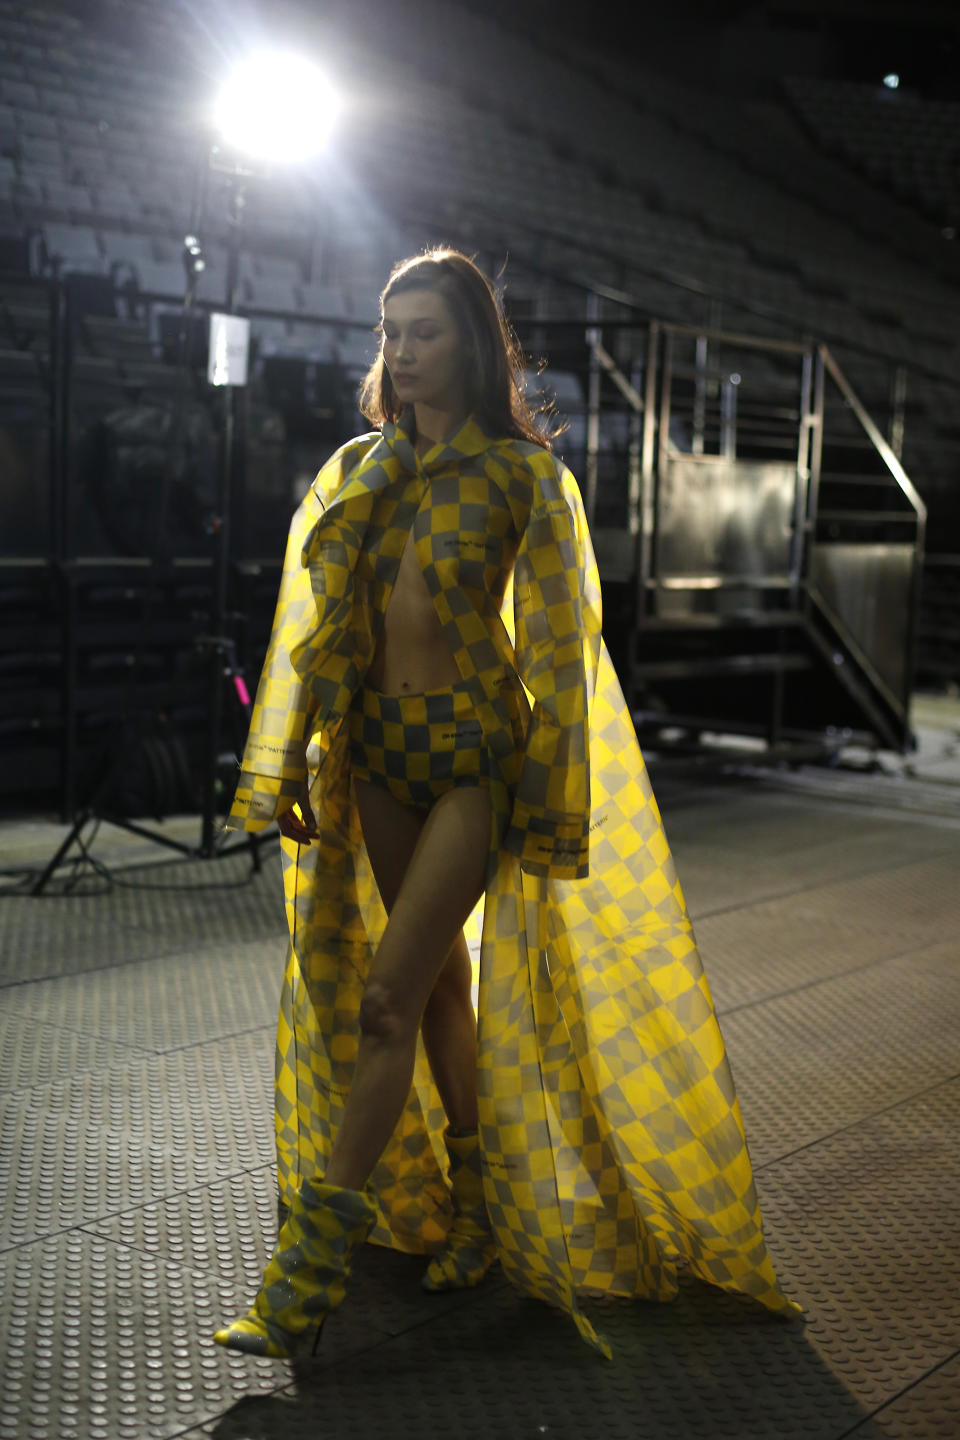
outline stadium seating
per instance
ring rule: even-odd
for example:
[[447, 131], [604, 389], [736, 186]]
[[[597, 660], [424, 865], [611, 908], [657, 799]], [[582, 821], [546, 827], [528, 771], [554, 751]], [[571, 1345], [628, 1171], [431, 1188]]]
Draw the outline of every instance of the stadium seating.
[[897, 88], [826, 80], [815, 77], [785, 77], [784, 92], [793, 109], [819, 146], [853, 164], [876, 185], [887, 187], [896, 196], [942, 226], [960, 227], [960, 188], [957, 181], [960, 158], [960, 103], [923, 100]]

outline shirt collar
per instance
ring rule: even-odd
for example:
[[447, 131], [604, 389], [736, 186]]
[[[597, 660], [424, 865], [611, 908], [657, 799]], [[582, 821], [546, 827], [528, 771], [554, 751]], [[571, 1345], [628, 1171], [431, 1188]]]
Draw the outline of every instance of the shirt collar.
[[413, 443], [415, 428], [415, 414], [413, 405], [405, 408], [397, 422], [384, 421], [381, 427], [382, 439], [398, 457], [405, 469], [414, 472], [419, 468], [427, 473], [450, 463], [478, 454], [489, 447], [495, 437], [483, 425], [475, 413], [470, 413], [454, 432], [440, 441], [422, 458], [417, 457]]

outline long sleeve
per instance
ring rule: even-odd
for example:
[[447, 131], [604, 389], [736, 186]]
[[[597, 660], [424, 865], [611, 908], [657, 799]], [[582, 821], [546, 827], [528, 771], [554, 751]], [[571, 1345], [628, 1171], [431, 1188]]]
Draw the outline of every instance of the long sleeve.
[[291, 665], [290, 649], [306, 626], [313, 623], [315, 609], [309, 574], [300, 565], [303, 540], [320, 512], [312, 490], [295, 514], [291, 527], [270, 641], [256, 693], [240, 775], [227, 827], [260, 830], [292, 806], [306, 776], [305, 747], [309, 734], [310, 713], [314, 706], [307, 686]]
[[304, 544], [348, 472], [371, 439], [363, 436], [338, 449], [320, 472], [291, 522], [271, 637], [256, 693], [238, 784], [226, 828], [259, 831], [293, 806], [307, 773], [305, 748], [310, 736], [317, 703], [306, 680], [295, 670], [291, 657], [317, 628], [316, 605], [310, 574], [301, 561]]
[[574, 515], [557, 481], [535, 500], [517, 557], [514, 575], [515, 656], [518, 674], [534, 699], [524, 757], [506, 844], [528, 873], [559, 879], [580, 879], [588, 874], [590, 800], [588, 730], [588, 688], [585, 661], [585, 617], [581, 603], [583, 567]]

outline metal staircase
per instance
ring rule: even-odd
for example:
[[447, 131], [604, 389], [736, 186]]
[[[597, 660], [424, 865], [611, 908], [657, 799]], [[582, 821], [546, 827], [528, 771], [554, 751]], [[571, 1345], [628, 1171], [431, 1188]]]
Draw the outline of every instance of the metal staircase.
[[[898, 458], [903, 423], [884, 438], [825, 344], [796, 343], [651, 321], [643, 366], [624, 373], [605, 345], [599, 324], [588, 327], [591, 366], [585, 435], [585, 499], [605, 591], [605, 634], [639, 730], [662, 748], [695, 749], [705, 733], [755, 737], [777, 754], [828, 753], [850, 743], [903, 751], [912, 747], [908, 718], [926, 511]], [[629, 412], [628, 441], [615, 464], [602, 451], [602, 392], [612, 386]]]

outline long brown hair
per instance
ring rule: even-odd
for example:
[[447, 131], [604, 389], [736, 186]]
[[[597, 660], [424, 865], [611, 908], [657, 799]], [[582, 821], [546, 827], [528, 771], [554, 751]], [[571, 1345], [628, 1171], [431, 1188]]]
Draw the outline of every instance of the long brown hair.
[[[525, 396], [523, 350], [503, 312], [491, 281], [469, 257], [455, 249], [438, 247], [396, 263], [380, 298], [381, 319], [385, 303], [394, 295], [417, 289], [437, 290], [446, 302], [457, 324], [464, 357], [465, 396], [469, 412], [475, 413], [492, 433], [524, 439], [551, 450], [551, 442], [566, 427], [556, 424], [550, 403], [534, 405]], [[404, 407], [394, 389], [380, 351], [360, 386], [358, 400], [361, 413], [374, 424], [398, 420]], [[546, 423], [537, 424], [537, 416], [545, 417]]]

